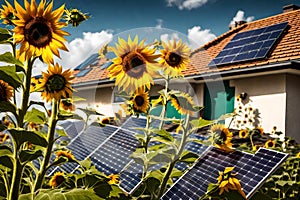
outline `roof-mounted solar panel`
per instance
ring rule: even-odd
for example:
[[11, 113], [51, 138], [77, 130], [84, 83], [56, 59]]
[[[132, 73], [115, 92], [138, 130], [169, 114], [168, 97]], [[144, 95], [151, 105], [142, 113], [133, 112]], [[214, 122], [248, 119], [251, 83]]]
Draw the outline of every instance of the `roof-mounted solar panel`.
[[76, 74], [75, 73], [75, 77], [82, 77], [86, 75], [86, 74], [92, 70], [92, 68], [86, 68], [88, 69], [84, 69], [80, 71]]
[[266, 58], [266, 57], [280, 37], [287, 26], [289, 22], [285, 22], [273, 25], [236, 34], [232, 39], [223, 49], [207, 66], [218, 66], [240, 62]]
[[105, 63], [99, 68], [101, 69], [105, 69], [109, 67], [113, 62], [109, 61]]
[[286, 159], [288, 155], [284, 153], [279, 152], [263, 148], [260, 148], [255, 154], [251, 154], [239, 151], [228, 153], [214, 147], [210, 147], [198, 160], [196, 164], [175, 183], [164, 195], [161, 199], [164, 200], [170, 199], [175, 200], [187, 199], [192, 200], [197, 200], [206, 193], [208, 184], [211, 183], [216, 183], [220, 171], [223, 172], [226, 167], [235, 167], [233, 172], [238, 173], [237, 176], [248, 200], [264, 182], [278, 167]]
[[97, 63], [99, 59], [98, 57], [99, 57], [98, 53], [94, 53], [96, 54], [93, 54], [84, 61], [81, 64], [74, 68], [74, 70], [80, 70], [84, 69], [89, 66], [97, 64]]

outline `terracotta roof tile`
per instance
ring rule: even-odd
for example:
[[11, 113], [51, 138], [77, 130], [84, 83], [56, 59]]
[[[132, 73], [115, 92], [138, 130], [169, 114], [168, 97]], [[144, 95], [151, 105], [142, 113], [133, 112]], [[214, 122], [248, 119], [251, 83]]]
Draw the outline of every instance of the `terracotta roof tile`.
[[[223, 34], [210, 42], [195, 50], [191, 55], [191, 63], [183, 73], [186, 76], [219, 71], [223, 71], [235, 69], [249, 68], [254, 66], [258, 66], [287, 61], [300, 58], [300, 10], [295, 10], [262, 19], [244, 24]], [[288, 21], [288, 26], [284, 33], [281, 37], [278, 42], [273, 48], [268, 58], [225, 65], [217, 68], [209, 68], [208, 65], [213, 58], [218, 55], [218, 54], [234, 36], [238, 33], [268, 26], [279, 23]], [[79, 83], [107, 79], [107, 75], [108, 73], [106, 69], [101, 69], [100, 67], [103, 63], [98, 62], [98, 65], [92, 67], [93, 69], [83, 77], [77, 77], [74, 81], [74, 83]]]

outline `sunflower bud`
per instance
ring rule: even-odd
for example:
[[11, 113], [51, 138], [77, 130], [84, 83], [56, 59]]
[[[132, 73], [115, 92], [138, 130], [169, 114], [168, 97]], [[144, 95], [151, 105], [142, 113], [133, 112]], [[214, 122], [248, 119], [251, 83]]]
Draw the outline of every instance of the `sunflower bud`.
[[66, 19], [67, 24], [72, 24], [73, 27], [77, 27], [78, 25], [89, 18], [89, 16], [88, 15], [83, 13], [77, 9], [73, 9], [69, 10], [65, 10], [66, 15], [64, 17], [65, 21]]

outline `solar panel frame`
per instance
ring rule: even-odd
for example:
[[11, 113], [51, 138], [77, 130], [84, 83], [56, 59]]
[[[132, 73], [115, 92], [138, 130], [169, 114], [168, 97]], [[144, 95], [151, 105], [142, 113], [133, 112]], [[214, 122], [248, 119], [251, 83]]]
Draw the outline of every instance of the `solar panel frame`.
[[271, 50], [282, 34], [287, 26], [289, 22], [284, 22], [265, 27], [243, 32], [236, 34], [231, 40], [223, 49], [208, 65], [210, 67], [214, 66], [218, 66], [240, 62], [249, 61], [266, 58], [268, 54]]

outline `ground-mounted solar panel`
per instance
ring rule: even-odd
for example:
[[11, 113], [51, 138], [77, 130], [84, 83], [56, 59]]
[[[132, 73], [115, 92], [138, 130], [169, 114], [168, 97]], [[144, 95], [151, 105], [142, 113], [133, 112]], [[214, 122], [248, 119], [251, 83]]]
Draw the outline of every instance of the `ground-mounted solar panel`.
[[[70, 142], [67, 147], [70, 150], [77, 160], [84, 160], [89, 157], [114, 134], [115, 134], [118, 129], [119, 128], [112, 126], [108, 125], [104, 127], [96, 126], [90, 126], [83, 132], [78, 136], [72, 140]], [[74, 163], [67, 163], [63, 165], [52, 170], [51, 170], [50, 174], [53, 174], [53, 172], [58, 170], [68, 172], [68, 173], [73, 171], [74, 169], [78, 167], [78, 165]]]
[[235, 167], [234, 172], [238, 173], [237, 177], [240, 181], [243, 190], [249, 199], [263, 183], [277, 168], [287, 157], [289, 155], [282, 153], [267, 149], [261, 148], [254, 154], [251, 154], [239, 151], [228, 153], [214, 147], [210, 147], [198, 160], [195, 165], [176, 182], [164, 195], [161, 199], [184, 200], [182, 199], [193, 200], [197, 200], [206, 193], [208, 184], [211, 183], [216, 183], [220, 171], [224, 171], [225, 167]]
[[282, 34], [286, 28], [289, 22], [284, 22], [273, 25], [261, 28], [243, 32], [236, 34], [232, 39], [223, 49], [207, 66], [217, 66], [245, 61], [248, 61], [265, 58], [269, 53]]
[[[141, 131], [136, 129], [137, 128], [145, 128], [146, 126], [147, 121], [145, 117], [141, 116], [139, 117], [131, 117], [126, 120], [121, 127], [123, 129], [129, 130], [137, 133], [141, 133]], [[158, 127], [159, 125], [159, 120], [156, 120], [152, 119], [152, 121], [150, 125], [151, 128]]]
[[74, 70], [82, 70], [88, 66], [97, 64], [97, 63], [99, 59], [98, 57], [99, 57], [98, 53], [94, 53], [96, 54], [93, 54], [84, 61], [81, 64], [74, 68]]

